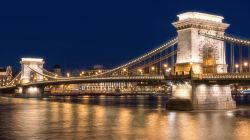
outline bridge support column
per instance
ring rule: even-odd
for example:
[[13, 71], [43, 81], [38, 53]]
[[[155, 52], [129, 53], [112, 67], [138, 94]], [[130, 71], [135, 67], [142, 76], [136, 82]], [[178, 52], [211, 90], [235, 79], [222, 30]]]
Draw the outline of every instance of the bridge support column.
[[192, 85], [187, 82], [182, 82], [180, 83], [176, 83], [172, 85], [172, 98], [170, 98], [169, 102], [168, 100], [167, 109], [172, 110], [179, 110], [186, 111], [193, 110], [192, 99]]
[[214, 110], [219, 109], [217, 110], [224, 109], [232, 109], [236, 108], [235, 100], [234, 102], [231, 95], [231, 89], [229, 85], [211, 84], [206, 84], [196, 83], [184, 82], [186, 83], [182, 83], [174, 84], [172, 88], [172, 97], [169, 101], [166, 107], [170, 110]]
[[192, 100], [193, 104], [193, 109], [199, 109], [197, 110], [208, 109], [232, 109], [236, 108], [236, 104], [233, 100], [232, 98], [230, 85], [220, 84], [193, 84], [193, 96]]

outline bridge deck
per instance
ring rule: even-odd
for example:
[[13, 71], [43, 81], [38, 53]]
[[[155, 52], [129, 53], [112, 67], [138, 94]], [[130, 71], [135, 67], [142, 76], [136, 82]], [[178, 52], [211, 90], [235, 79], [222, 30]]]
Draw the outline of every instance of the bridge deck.
[[103, 77], [97, 78], [99, 77], [93, 78], [65, 78], [57, 79], [50, 81], [40, 81], [32, 82], [24, 84], [15, 85], [11, 86], [0, 87], [0, 89], [5, 89], [12, 88], [20, 86], [22, 87], [33, 86], [43, 86], [52, 85], [69, 84], [86, 83], [92, 83], [109, 82], [139, 82], [156, 81], [162, 81], [164, 80], [164, 76], [162, 75], [157, 76], [156, 74], [155, 76], [149, 75], [145, 75], [141, 76], [130, 76], [112, 77]]
[[245, 80], [250, 80], [250, 73], [227, 73], [223, 74], [207, 74], [197, 75], [193, 75], [192, 78], [196, 80], [217, 80], [215, 81], [220, 80], [228, 80], [232, 81]]

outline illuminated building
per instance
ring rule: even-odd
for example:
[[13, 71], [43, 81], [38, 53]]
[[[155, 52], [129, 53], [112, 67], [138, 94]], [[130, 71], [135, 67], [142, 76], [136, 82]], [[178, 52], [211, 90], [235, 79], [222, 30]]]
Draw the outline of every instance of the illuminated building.
[[12, 75], [13, 77], [12, 73], [12, 69], [11, 66], [6, 66], [8, 67], [1, 67], [0, 70], [0, 85], [3, 86], [5, 85], [12, 80]]

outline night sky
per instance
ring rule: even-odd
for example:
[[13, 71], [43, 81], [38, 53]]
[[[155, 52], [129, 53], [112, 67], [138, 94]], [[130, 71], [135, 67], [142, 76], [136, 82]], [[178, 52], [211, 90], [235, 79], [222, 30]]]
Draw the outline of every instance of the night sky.
[[108, 68], [114, 67], [138, 56], [160, 45], [172, 37], [176, 36], [176, 31], [171, 23], [177, 19], [176, 15], [188, 11], [199, 11], [221, 15], [225, 16], [225, 22], [232, 24], [226, 32], [233, 34], [250, 38], [250, 1], [246, 0], [187, 0], [108, 0], [55, 1], [53, 0], [47, 1], [40, 1], [36, 0], [28, 1], [10, 1], [0, 2], [0, 45], [1, 49], [0, 62], [0, 66], [12, 65], [17, 70], [19, 70], [19, 62], [21, 57], [41, 57], [45, 59], [46, 63], [45, 67], [50, 70], [54, 64], [58, 64], [65, 69], [87, 69], [96, 64], [102, 64]]

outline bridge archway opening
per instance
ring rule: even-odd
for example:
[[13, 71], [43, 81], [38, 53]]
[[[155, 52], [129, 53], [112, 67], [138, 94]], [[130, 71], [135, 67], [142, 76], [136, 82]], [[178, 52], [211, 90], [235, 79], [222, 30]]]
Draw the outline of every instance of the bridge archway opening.
[[205, 44], [203, 47], [203, 73], [216, 73], [216, 60], [215, 53], [216, 55], [215, 51], [214, 46], [210, 44]]

